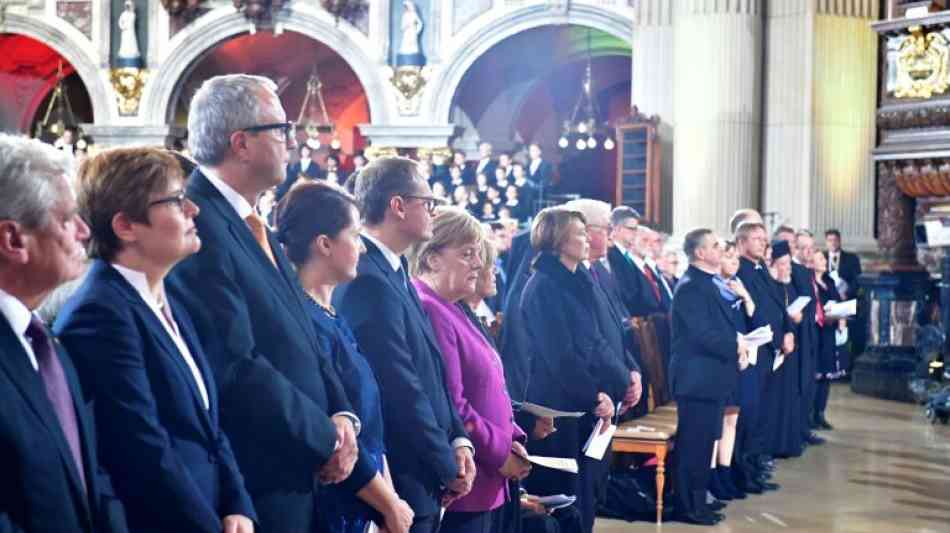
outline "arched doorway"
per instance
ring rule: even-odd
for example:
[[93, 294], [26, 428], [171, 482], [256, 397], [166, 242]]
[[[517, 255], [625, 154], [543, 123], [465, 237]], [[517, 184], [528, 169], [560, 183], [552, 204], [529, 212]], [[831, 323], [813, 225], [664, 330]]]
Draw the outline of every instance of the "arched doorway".
[[32, 135], [36, 130], [37, 124], [42, 120], [58, 80], [58, 74], [61, 65], [66, 94], [78, 123], [93, 123], [93, 109], [89, 92], [72, 63], [55, 50], [41, 41], [25, 35], [3, 32], [0, 36], [0, 50], [5, 51], [0, 57], [0, 131], [16, 131]]
[[307, 79], [316, 66], [323, 85], [323, 94], [329, 117], [337, 128], [344, 153], [353, 153], [364, 145], [364, 141], [357, 128], [357, 124], [369, 122], [369, 104], [365, 90], [351, 67], [340, 55], [324, 44], [300, 33], [286, 31], [278, 36], [268, 32], [243, 34], [230, 38], [211, 48], [188, 69], [189, 74], [179, 81], [175, 91], [176, 96], [173, 103], [172, 124], [186, 127], [188, 105], [194, 93], [205, 80], [216, 75], [232, 73], [246, 73], [266, 76], [278, 84], [281, 101], [290, 120], [295, 120], [299, 114], [306, 92]]
[[631, 96], [631, 48], [627, 41], [604, 31], [580, 25], [558, 25], [530, 29], [502, 40], [478, 58], [465, 73], [452, 100], [450, 121], [460, 127], [461, 133], [454, 146], [471, 151], [480, 140], [492, 142], [497, 151], [523, 152], [529, 142], [539, 142], [546, 158], [560, 169], [559, 192], [611, 200], [616, 177], [616, 151], [560, 149], [557, 144], [562, 122], [569, 119], [580, 94], [588, 57], [591, 63], [592, 77], [592, 95], [599, 107], [598, 121], [612, 123], [629, 114]]

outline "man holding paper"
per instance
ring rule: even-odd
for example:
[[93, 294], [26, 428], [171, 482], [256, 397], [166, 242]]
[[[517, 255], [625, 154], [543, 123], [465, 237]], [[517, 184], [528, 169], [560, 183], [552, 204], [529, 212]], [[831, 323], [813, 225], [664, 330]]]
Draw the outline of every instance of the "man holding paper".
[[696, 229], [686, 234], [684, 241], [684, 251], [691, 264], [678, 285], [672, 303], [672, 356], [670, 372], [671, 387], [678, 406], [678, 429], [673, 469], [674, 494], [678, 519], [689, 523], [713, 526], [725, 517], [710, 510], [706, 503], [706, 491], [710, 474], [709, 463], [714, 441], [718, 438], [722, 426], [723, 408], [726, 395], [736, 386], [738, 360], [748, 356], [748, 345], [736, 336], [746, 326], [735, 323], [735, 314], [720, 296], [712, 277], [719, 273], [722, 250], [715, 234], [710, 229]]

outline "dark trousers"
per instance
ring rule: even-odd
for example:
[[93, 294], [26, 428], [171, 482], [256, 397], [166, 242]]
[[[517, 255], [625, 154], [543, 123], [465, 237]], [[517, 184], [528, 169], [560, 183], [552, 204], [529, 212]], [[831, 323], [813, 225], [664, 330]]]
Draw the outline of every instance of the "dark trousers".
[[815, 386], [816, 390], [814, 408], [814, 412], [815, 416], [823, 416], [826, 409], [830, 393], [830, 380], [818, 380]]
[[440, 530], [440, 517], [438, 513], [433, 515], [421, 516], [415, 516], [412, 525], [410, 529], [410, 533], [438, 533]]
[[275, 492], [261, 494], [253, 494], [252, 498], [258, 517], [259, 526], [255, 530], [265, 533], [310, 533], [315, 530], [314, 509], [314, 494], [310, 492]]
[[440, 531], [443, 533], [492, 533], [492, 528], [494, 511], [472, 512], [455, 512], [447, 511], [443, 517]]
[[817, 390], [815, 377], [816, 363], [813, 353], [802, 360], [803, 385], [802, 390], [801, 404], [802, 432], [803, 437], [807, 437], [811, 432], [815, 400]]
[[740, 414], [737, 422], [736, 457], [746, 454], [761, 453], [764, 442], [759, 420], [763, 391], [761, 383], [762, 379], [759, 369], [755, 367], [749, 367], [740, 373], [737, 397], [740, 409]]
[[699, 505], [704, 505], [706, 488], [709, 483], [711, 454], [716, 437], [722, 426], [722, 402], [679, 397], [676, 399], [678, 408], [678, 426], [673, 461], [673, 477], [674, 499], [677, 511], [684, 514], [703, 512]]

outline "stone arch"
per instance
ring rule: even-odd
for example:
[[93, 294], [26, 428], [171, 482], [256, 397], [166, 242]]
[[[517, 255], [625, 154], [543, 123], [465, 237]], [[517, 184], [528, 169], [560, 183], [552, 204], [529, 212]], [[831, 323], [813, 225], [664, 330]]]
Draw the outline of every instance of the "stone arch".
[[463, 77], [476, 60], [498, 43], [518, 33], [538, 27], [552, 25], [575, 25], [589, 27], [603, 31], [633, 45], [633, 19], [615, 10], [586, 5], [572, 5], [567, 12], [552, 10], [544, 5], [534, 5], [485, 21], [458, 47], [451, 60], [440, 71], [427, 92], [427, 100], [423, 105], [435, 124], [449, 124], [452, 103]]
[[30, 17], [8, 13], [2, 25], [3, 32], [23, 35], [36, 39], [52, 48], [72, 65], [85, 86], [90, 98], [95, 124], [109, 124], [118, 115], [116, 102], [111, 88], [96, 59], [97, 54], [86, 37], [74, 27], [64, 22], [56, 26], [40, 18]]
[[[248, 31], [249, 25], [244, 16], [230, 7], [221, 7], [203, 16], [174, 36], [158, 68], [150, 78], [141, 103], [145, 124], [162, 125], [170, 122], [180, 83], [203, 55], [227, 39]], [[378, 67], [364, 51], [372, 49], [370, 42], [354, 28], [342, 23], [338, 26], [330, 15], [323, 11], [304, 5], [293, 7], [290, 13], [281, 13], [276, 20], [288, 31], [297, 32], [320, 42], [339, 54], [352, 69], [362, 85], [367, 97], [371, 122], [384, 122], [389, 116], [389, 100], [380, 76]]]

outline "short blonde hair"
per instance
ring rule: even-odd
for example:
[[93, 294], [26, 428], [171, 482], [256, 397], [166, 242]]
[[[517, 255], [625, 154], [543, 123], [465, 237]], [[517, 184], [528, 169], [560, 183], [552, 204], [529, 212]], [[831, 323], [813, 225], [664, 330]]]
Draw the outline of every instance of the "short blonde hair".
[[432, 222], [432, 238], [413, 246], [409, 253], [409, 259], [412, 275], [418, 275], [428, 272], [427, 260], [431, 255], [439, 253], [446, 248], [453, 247], [459, 247], [471, 244], [479, 244], [485, 239], [481, 224], [478, 220], [464, 209], [452, 206], [442, 206], [437, 209]]
[[483, 236], [481, 244], [480, 257], [485, 268], [493, 268], [495, 262], [498, 256], [497, 248], [490, 239], [486, 238], [490, 233], [490, 228], [486, 228], [483, 224], [482, 228]]
[[571, 221], [577, 219], [586, 225], [586, 219], [582, 213], [563, 206], [555, 206], [542, 209], [535, 218], [531, 230], [531, 244], [535, 251], [539, 253], [544, 252], [559, 253], [560, 248], [567, 239]]

